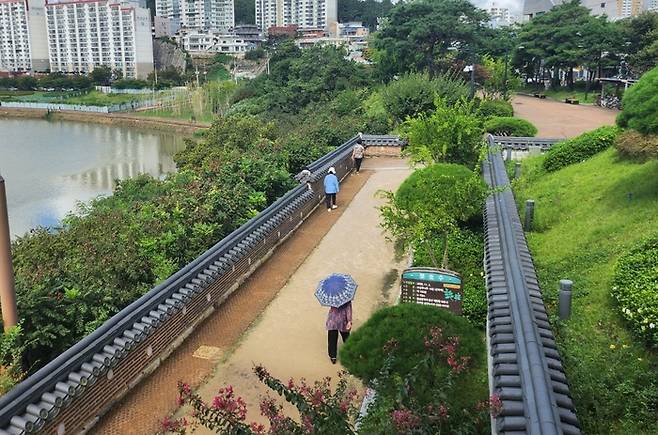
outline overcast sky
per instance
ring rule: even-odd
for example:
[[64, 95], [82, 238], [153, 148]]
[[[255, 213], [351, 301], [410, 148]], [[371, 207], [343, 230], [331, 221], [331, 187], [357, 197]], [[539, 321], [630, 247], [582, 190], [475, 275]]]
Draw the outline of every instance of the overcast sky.
[[523, 4], [523, 0], [494, 0], [496, 1], [488, 0], [471, 0], [472, 3], [478, 7], [488, 10], [494, 3], [496, 7], [504, 7], [508, 8], [513, 15], [520, 15], [522, 10]]

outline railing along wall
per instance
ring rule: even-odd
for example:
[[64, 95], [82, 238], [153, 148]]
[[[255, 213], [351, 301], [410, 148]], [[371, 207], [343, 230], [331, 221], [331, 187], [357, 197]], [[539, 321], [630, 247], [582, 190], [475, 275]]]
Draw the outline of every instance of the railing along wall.
[[490, 136], [493, 143], [504, 149], [510, 149], [516, 151], [528, 151], [532, 146], [541, 148], [541, 151], [548, 151], [554, 144], [564, 140], [559, 138], [547, 138], [525, 137], [501, 136]]
[[344, 178], [352, 168], [351, 151], [358, 138], [354, 137], [310, 165], [312, 191], [304, 184], [293, 189], [182, 269], [108, 320], [100, 327], [0, 398], [0, 435], [38, 433], [58, 434], [77, 433], [88, 429], [119, 399], [143, 378], [154, 370], [194, 329], [205, 318], [249, 277], [256, 269], [313, 211], [323, 198], [323, 179], [329, 167], [335, 167], [339, 178]]
[[528, 248], [501, 154], [493, 136], [488, 136], [489, 151], [488, 158], [483, 165], [483, 175], [489, 186], [496, 190], [486, 200], [484, 216], [485, 220], [485, 266], [488, 304], [487, 335], [489, 362], [490, 390], [502, 399], [502, 411], [493, 420], [492, 429], [495, 434], [531, 434], [535, 435], [581, 434], [565, 373], [551, 328], [534, 267], [533, 260]]

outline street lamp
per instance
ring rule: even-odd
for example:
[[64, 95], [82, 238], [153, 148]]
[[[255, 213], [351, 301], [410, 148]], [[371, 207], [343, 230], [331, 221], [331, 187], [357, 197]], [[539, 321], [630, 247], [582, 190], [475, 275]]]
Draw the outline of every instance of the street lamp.
[[11, 254], [10, 233], [9, 228], [5, 184], [4, 179], [0, 175], [0, 301], [4, 330], [6, 331], [17, 324], [18, 318], [16, 304], [16, 296], [14, 282], [14, 275]]

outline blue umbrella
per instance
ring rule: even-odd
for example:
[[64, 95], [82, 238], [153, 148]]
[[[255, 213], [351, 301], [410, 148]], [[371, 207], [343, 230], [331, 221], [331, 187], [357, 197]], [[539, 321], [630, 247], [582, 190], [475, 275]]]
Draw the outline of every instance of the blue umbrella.
[[354, 299], [355, 294], [358, 286], [352, 277], [346, 274], [339, 274], [335, 273], [320, 281], [314, 294], [322, 306], [339, 307]]

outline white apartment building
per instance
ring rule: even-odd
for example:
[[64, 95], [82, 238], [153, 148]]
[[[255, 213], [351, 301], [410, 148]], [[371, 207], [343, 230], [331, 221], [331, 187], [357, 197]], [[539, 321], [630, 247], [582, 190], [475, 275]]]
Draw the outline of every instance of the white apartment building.
[[93, 70], [95, 66], [103, 65], [121, 71], [126, 78], [146, 78], [153, 70], [153, 52], [150, 14], [149, 10], [134, 5], [111, 0], [46, 0], [47, 27], [51, 70], [72, 73], [76, 72], [87, 73]]
[[44, 4], [44, 0], [0, 0], [0, 70], [16, 72], [35, 71], [43, 72], [49, 70], [47, 39]]
[[27, 9], [26, 1], [22, 0], [0, 0], [0, 70], [7, 71], [31, 71], [31, 58]]
[[323, 29], [328, 30], [334, 26], [337, 21], [337, 0], [255, 0], [255, 7], [256, 23], [265, 34], [269, 28], [274, 26], [279, 27], [291, 25], [297, 25], [299, 29]]
[[211, 30], [218, 32], [226, 32], [234, 26], [234, 0], [156, 0], [156, 16], [169, 19], [176, 30], [180, 29]]
[[512, 25], [518, 19], [512, 14], [508, 8], [501, 7], [497, 7], [494, 2], [488, 10], [490, 17], [489, 25], [493, 28], [497, 28]]

